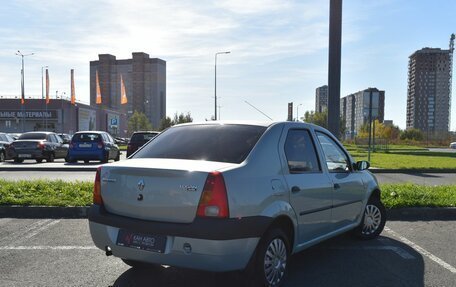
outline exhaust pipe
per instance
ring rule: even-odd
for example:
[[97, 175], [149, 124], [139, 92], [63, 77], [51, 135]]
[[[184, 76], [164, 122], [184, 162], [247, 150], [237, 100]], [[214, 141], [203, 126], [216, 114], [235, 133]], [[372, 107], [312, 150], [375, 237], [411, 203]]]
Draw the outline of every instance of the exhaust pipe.
[[105, 252], [106, 256], [112, 256], [112, 251], [110, 247], [109, 246], [105, 246]]

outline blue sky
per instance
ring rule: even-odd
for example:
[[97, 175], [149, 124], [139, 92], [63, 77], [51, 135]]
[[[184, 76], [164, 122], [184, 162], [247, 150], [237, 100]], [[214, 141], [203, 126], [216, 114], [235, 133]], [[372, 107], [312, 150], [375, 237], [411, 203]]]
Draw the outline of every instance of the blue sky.
[[[26, 58], [26, 96], [41, 97], [41, 66], [49, 66], [52, 94], [70, 91], [70, 69], [75, 69], [77, 100], [89, 102], [89, 61], [98, 59], [98, 54], [107, 53], [115, 55], [119, 59], [131, 58], [131, 52], [144, 52], [167, 61], [167, 115], [171, 116], [176, 112], [190, 112], [196, 121], [212, 117], [214, 110], [214, 52], [229, 50], [231, 54], [218, 56], [217, 82], [221, 119], [250, 120], [268, 120], [244, 102], [249, 102], [276, 120], [286, 120], [287, 103], [301, 104], [298, 114], [314, 109], [315, 88], [327, 83], [329, 1], [252, 0], [184, 1], [98, 1], [78, 0], [80, 1], [5, 1], [0, 10], [0, 95], [20, 95], [20, 58], [13, 53], [19, 50], [24, 53], [37, 53]], [[417, 1], [393, 0], [364, 1], [360, 0], [345, 0], [343, 7], [341, 97], [372, 86], [385, 90], [385, 119], [392, 119], [401, 129], [405, 127], [408, 55], [424, 47], [448, 48], [450, 34], [456, 31], [456, 0]], [[453, 84], [452, 119], [451, 130], [456, 130], [456, 117], [455, 84]]]

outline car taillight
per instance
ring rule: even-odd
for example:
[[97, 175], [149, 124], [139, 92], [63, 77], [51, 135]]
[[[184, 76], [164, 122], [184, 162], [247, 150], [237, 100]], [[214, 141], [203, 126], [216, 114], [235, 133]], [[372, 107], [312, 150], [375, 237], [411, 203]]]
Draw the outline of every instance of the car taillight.
[[98, 145], [98, 149], [100, 149], [104, 148], [104, 146], [103, 142], [99, 142]]
[[101, 167], [98, 167], [97, 170], [95, 178], [93, 194], [93, 204], [102, 205], [103, 205], [103, 201], [101, 195], [101, 179], [100, 181], [101, 173]]
[[132, 145], [130, 143], [129, 145], [128, 143], [127, 148], [128, 151], [132, 149]]
[[71, 150], [74, 146], [73, 142], [70, 142], [69, 145], [69, 147]]
[[42, 143], [38, 143], [37, 146], [37, 148], [42, 149], [46, 148], [44, 147], [46, 146]]
[[201, 197], [199, 203], [197, 211], [197, 216], [202, 217], [208, 217], [227, 218], [229, 215], [227, 192], [223, 176], [220, 172], [210, 172], [206, 180]]

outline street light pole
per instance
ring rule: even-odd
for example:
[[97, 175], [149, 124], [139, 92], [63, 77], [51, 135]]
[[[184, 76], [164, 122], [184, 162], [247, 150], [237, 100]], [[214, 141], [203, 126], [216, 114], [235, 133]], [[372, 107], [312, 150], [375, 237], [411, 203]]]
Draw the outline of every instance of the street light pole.
[[219, 52], [215, 53], [215, 66], [214, 73], [215, 71], [214, 77], [215, 75], [214, 84], [214, 91], [215, 105], [214, 116], [214, 120], [217, 120], [217, 55], [222, 54], [229, 54], [230, 52], [231, 51], [226, 51], [224, 52]]
[[[19, 56], [21, 56], [22, 63], [21, 74], [21, 99], [25, 100], [25, 80], [24, 61], [24, 57], [34, 55], [34, 53], [26, 54], [22, 54], [19, 49], [15, 54]], [[24, 104], [21, 103], [22, 122], [22, 132], [24, 132]]]
[[[42, 97], [43, 103], [44, 105], [43, 110], [45, 110], [46, 102], [45, 103], [44, 92], [44, 81], [43, 70], [44, 68], [48, 68], [48, 66], [42, 66], [41, 69], [41, 78], [42, 82], [41, 80], [42, 88], [41, 86], [42, 90]], [[45, 124], [45, 117], [48, 115], [43, 114], [43, 127]]]
[[298, 110], [299, 112], [299, 106], [302, 106], [302, 104], [298, 104], [300, 105], [297, 105], [296, 110], [297, 110], [296, 115], [296, 121], [300, 122], [299, 121], [299, 115]]

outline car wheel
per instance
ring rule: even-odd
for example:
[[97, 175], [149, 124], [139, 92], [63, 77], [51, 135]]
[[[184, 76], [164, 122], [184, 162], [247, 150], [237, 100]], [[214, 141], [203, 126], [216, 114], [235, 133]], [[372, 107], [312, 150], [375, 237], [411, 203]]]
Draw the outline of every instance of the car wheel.
[[5, 160], [5, 153], [4, 152], [0, 152], [0, 162], [4, 162]]
[[15, 158], [14, 161], [16, 163], [22, 163], [24, 160], [23, 159]]
[[69, 156], [67, 155], [65, 158], [65, 162], [68, 162], [66, 163], [71, 162], [71, 160]]
[[119, 151], [115, 159], [113, 160], [115, 161], [119, 161], [120, 159], [120, 151]]
[[289, 260], [291, 254], [289, 241], [287, 235], [280, 229], [277, 228], [269, 230], [261, 240], [256, 251], [251, 274], [254, 281], [252, 285], [270, 286], [272, 287], [281, 286], [287, 273]]
[[50, 153], [46, 161], [49, 162], [54, 162], [55, 157], [53, 153]]
[[380, 233], [382, 232], [386, 222], [386, 211], [384, 206], [380, 200], [375, 198], [371, 198], [366, 205], [361, 223], [354, 231], [356, 236], [361, 239], [366, 240], [373, 239], [379, 236]]
[[42, 163], [43, 159], [36, 159], [37, 164], [38, 163]]
[[108, 163], [109, 159], [109, 153], [106, 153], [106, 154], [102, 160], [101, 159], [101, 163]]

